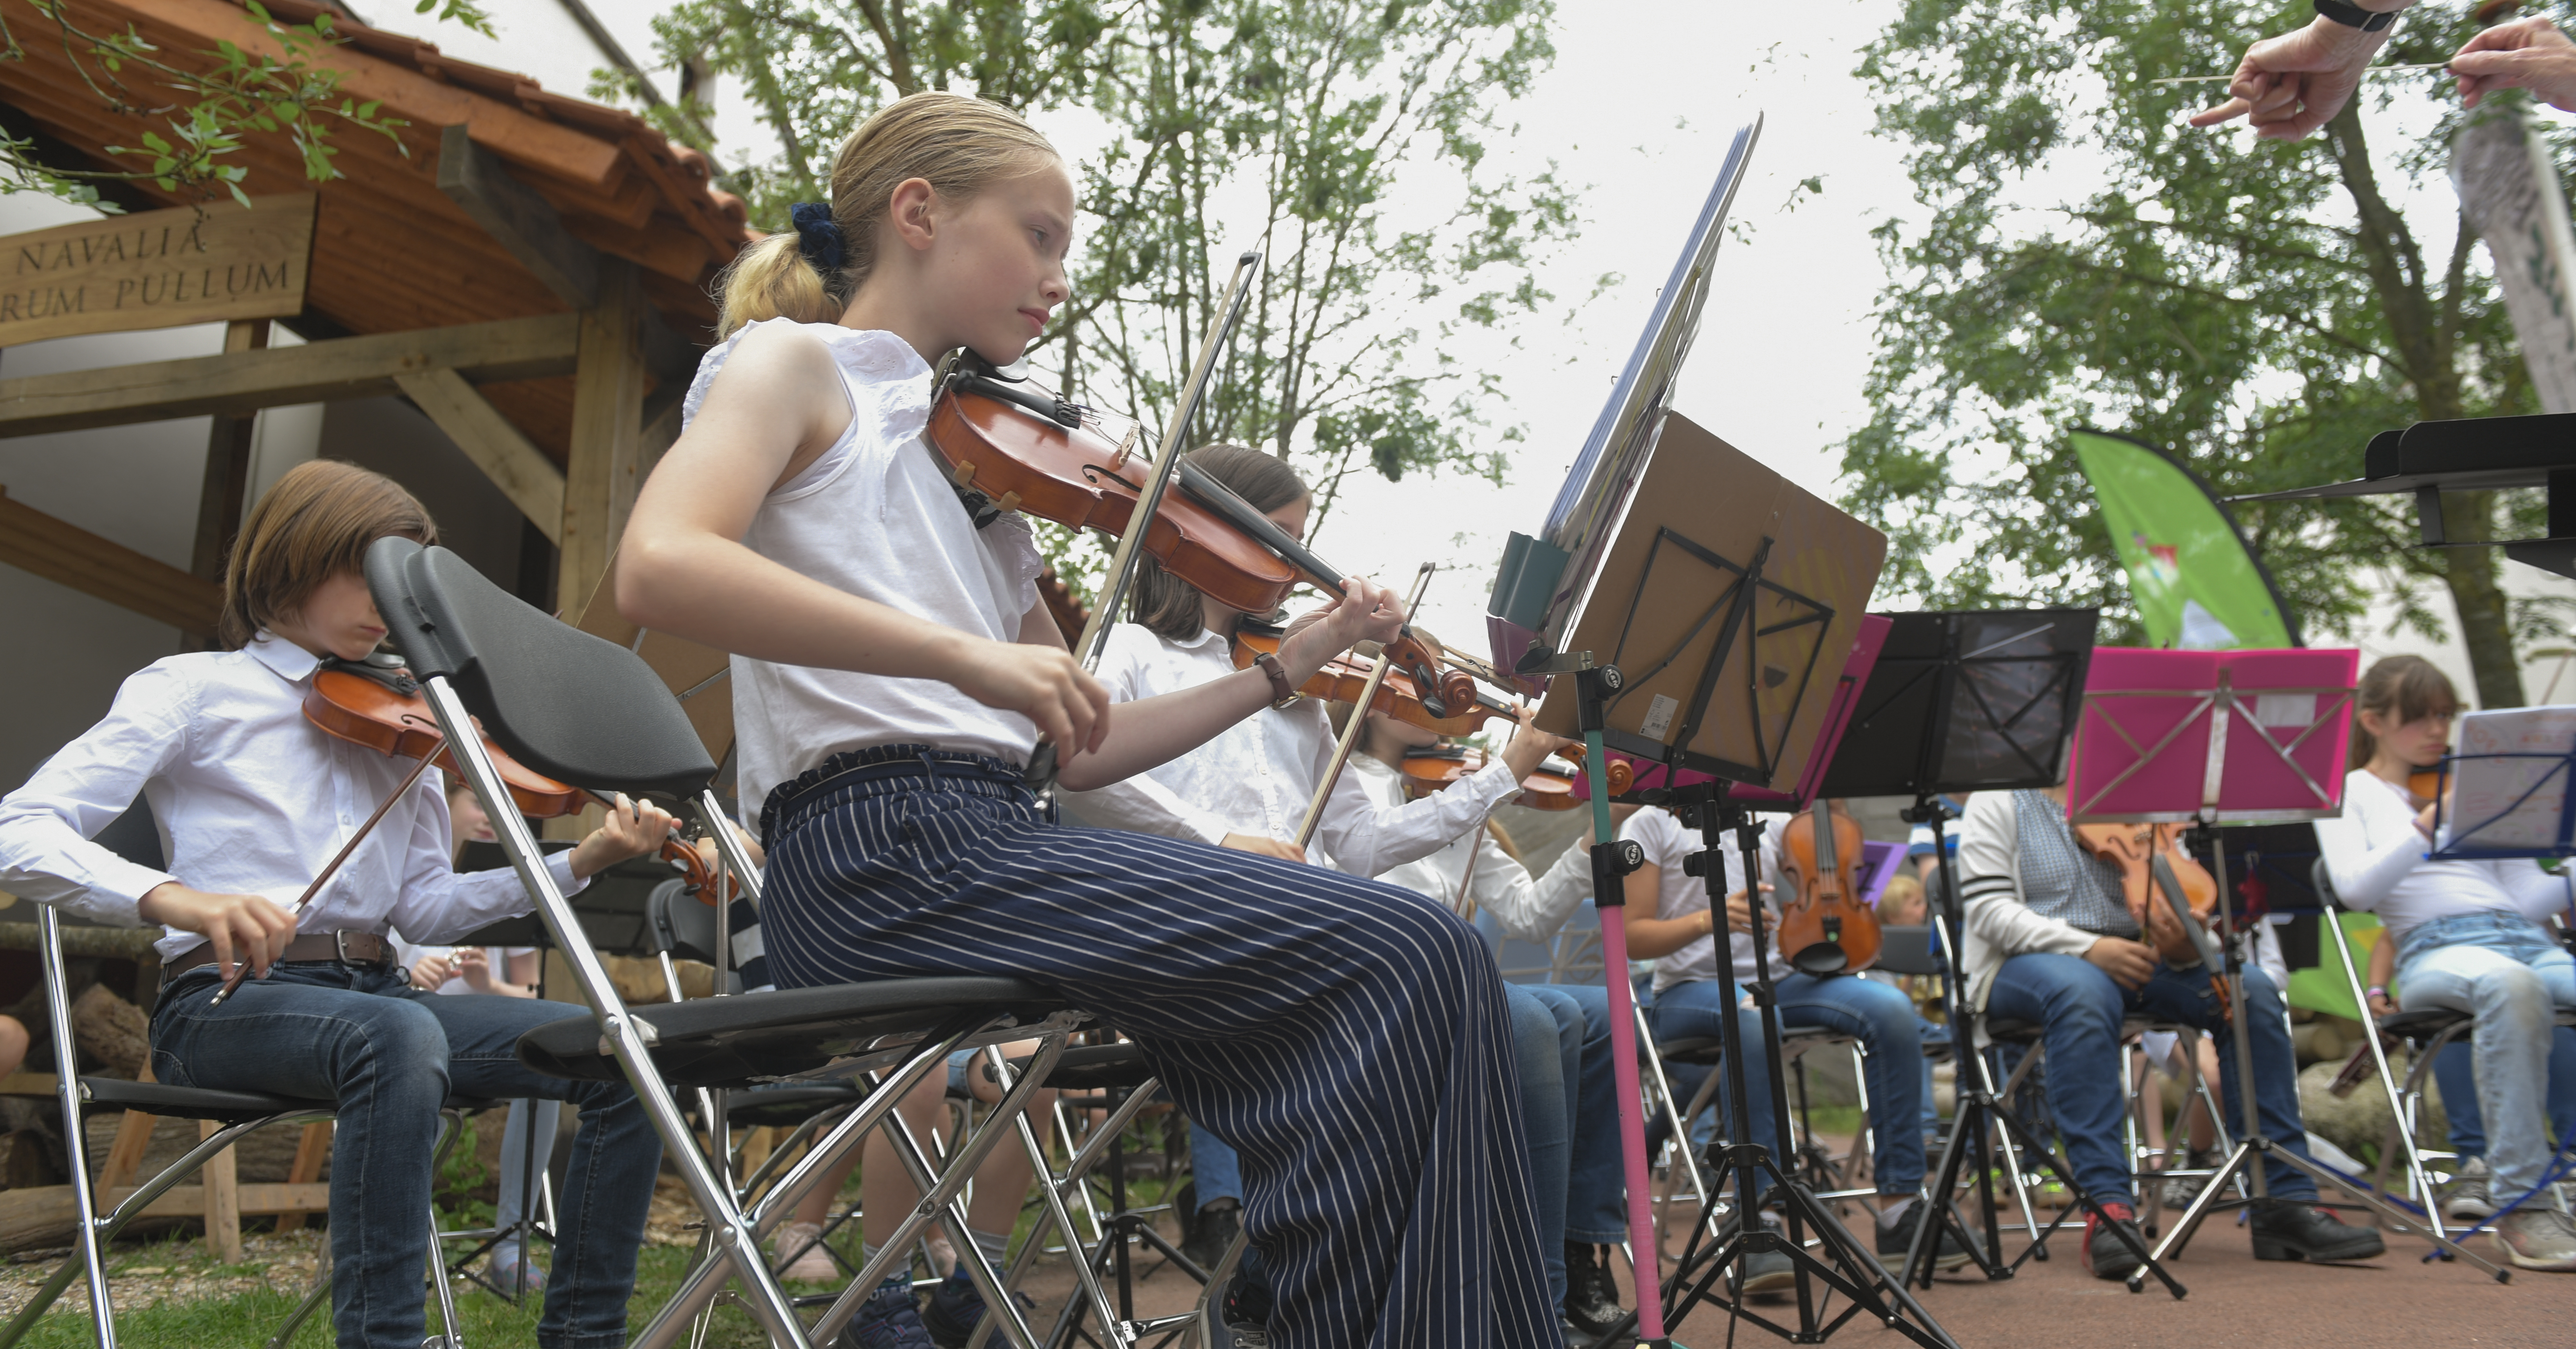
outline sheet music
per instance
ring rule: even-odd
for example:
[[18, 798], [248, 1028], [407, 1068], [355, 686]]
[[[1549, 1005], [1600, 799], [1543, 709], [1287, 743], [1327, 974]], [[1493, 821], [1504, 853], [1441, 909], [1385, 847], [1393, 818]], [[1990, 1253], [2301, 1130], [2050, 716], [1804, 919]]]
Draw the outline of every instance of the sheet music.
[[[2476, 849], [2524, 848], [2553, 851], [2558, 844], [2568, 791], [2566, 755], [2576, 748], [2576, 705], [2470, 712], [2461, 719], [2453, 801], [2444, 813], [2451, 831], [2450, 846]], [[2535, 753], [2552, 757], [2478, 757]]]

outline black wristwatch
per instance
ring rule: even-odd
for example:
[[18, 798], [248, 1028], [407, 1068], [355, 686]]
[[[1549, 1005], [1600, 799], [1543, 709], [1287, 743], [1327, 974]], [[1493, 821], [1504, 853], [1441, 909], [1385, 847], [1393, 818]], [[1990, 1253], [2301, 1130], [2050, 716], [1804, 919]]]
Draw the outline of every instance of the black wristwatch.
[[2393, 25], [2398, 16], [2399, 11], [2379, 12], [2364, 9], [2348, 0], [2311, 0], [2316, 13], [2336, 23], [2368, 32], [2380, 32]]

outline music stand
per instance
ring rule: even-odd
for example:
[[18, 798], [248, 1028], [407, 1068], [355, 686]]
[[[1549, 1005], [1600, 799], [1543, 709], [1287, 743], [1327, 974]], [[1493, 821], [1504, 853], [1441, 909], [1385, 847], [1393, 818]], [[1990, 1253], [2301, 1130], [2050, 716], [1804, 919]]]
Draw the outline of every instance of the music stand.
[[[2314, 650], [2201, 652], [2106, 648], [2096, 652], [2079, 719], [2067, 795], [2070, 822], [2190, 822], [2195, 840], [2216, 861], [2218, 934], [2212, 942], [2190, 917], [2177, 893], [2153, 885], [2199, 945], [2205, 962], [2223, 984], [2230, 1015], [2242, 1129], [2229, 1155], [2158, 1244], [2148, 1269], [2181, 1250], [2231, 1181], [2242, 1175], [2256, 1200], [2269, 1197], [2264, 1165], [2274, 1159], [2355, 1196], [2401, 1230], [2413, 1219], [2379, 1193], [2345, 1183], [2336, 1173], [2264, 1134], [2259, 1112], [2243, 988], [2243, 954], [2237, 935], [2220, 823], [2313, 819], [2339, 814], [2358, 651]], [[2502, 1280], [2506, 1272], [2461, 1247], [2437, 1228], [2427, 1233], [2441, 1255], [2464, 1257]], [[2128, 1279], [2133, 1292], [2143, 1285], [2144, 1268]]]
[[[1963, 969], [1964, 923], [1954, 858], [1943, 840], [1949, 814], [1943, 794], [2055, 786], [2060, 781], [2098, 621], [2096, 609], [2054, 609], [1897, 613], [1871, 681], [1861, 694], [1850, 738], [1825, 774], [1822, 789], [1831, 796], [1912, 796], [1916, 802], [1902, 817], [1932, 830], [1942, 883], [1933, 919], [1943, 927], [1944, 994], [1959, 1077], [1951, 1133], [1929, 1186], [1934, 1218], [1919, 1227], [1905, 1266], [1904, 1283], [1929, 1288], [1941, 1233], [1953, 1233], [1989, 1280], [2010, 1279], [2029, 1258], [2046, 1258], [2046, 1235], [2030, 1208], [2020, 1158], [2026, 1150], [2076, 1197], [2079, 1211], [2099, 1212], [2099, 1205], [2049, 1149], [2047, 1139], [2002, 1103], [1986, 1057], [1973, 1040]], [[1992, 1162], [1996, 1128], [2003, 1130], [2003, 1163], [2032, 1243], [2018, 1258], [2002, 1262], [2000, 1211]], [[1972, 1155], [1984, 1226], [1982, 1244], [1958, 1214], [1952, 1196]], [[2159, 1268], [2156, 1274], [2178, 1298], [2184, 1290]]]
[[2436, 790], [2436, 836], [2443, 841], [2427, 855], [2436, 860], [2576, 857], [2576, 765], [2576, 707], [2554, 706], [2467, 713], [2461, 720], [2457, 751], [2444, 762], [2445, 790]]
[[[1513, 673], [1554, 679], [1536, 723], [1585, 738], [1589, 764], [1613, 748], [1671, 773], [1686, 767], [1712, 776], [1705, 782], [1630, 793], [1696, 821], [1706, 850], [1688, 861], [1721, 909], [1727, 882], [1722, 853], [1731, 832], [1750, 875], [1758, 875], [1758, 829], [1728, 783], [1767, 789], [1800, 781], [1830, 709], [1810, 688], [1845, 666], [1885, 552], [1885, 538], [1675, 414], [1666, 413], [1623, 523], [1573, 619], [1563, 654], [1534, 646]], [[1594, 894], [1601, 918], [1638, 1305], [1629, 1318], [1649, 1345], [1669, 1345], [1665, 1328], [1705, 1300], [1787, 1339], [1814, 1344], [1863, 1311], [1929, 1349], [1955, 1349], [1949, 1335], [1770, 1151], [1751, 1142], [1747, 1055], [1760, 1051], [1771, 1082], [1776, 1138], [1789, 1139], [1777, 1010], [1759, 907], [1753, 930], [1763, 1044], [1745, 1045], [1732, 1015], [1719, 1021], [1734, 1143], [1718, 1151], [1736, 1186], [1736, 1230], [1702, 1246], [1714, 1215], [1702, 1215], [1674, 1279], [1664, 1281], [1649, 1207], [1621, 897], [1624, 876], [1644, 865], [1639, 845], [1612, 837], [1606, 785], [1595, 796]], [[1797, 1325], [1780, 1325], [1714, 1289], [1742, 1259], [1769, 1250], [1786, 1255], [1797, 1275]], [[1753, 1216], [1775, 1195], [1784, 1207], [1787, 1234], [1770, 1233]], [[1731, 961], [1716, 963], [1721, 1006], [1736, 1003]], [[1850, 1304], [1830, 1316], [1815, 1284]], [[1807, 1229], [1817, 1233], [1819, 1250], [1806, 1249]]]

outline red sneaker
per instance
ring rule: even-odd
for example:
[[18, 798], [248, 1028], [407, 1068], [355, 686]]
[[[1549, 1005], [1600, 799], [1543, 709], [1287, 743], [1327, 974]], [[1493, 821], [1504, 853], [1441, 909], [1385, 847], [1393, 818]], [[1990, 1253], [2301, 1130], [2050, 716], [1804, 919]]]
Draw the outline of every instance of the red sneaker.
[[2146, 1249], [2146, 1241], [2136, 1225], [2134, 1207], [2125, 1203], [2107, 1203], [2100, 1206], [2102, 1212], [2134, 1242], [2135, 1246], [2103, 1231], [2103, 1218], [2089, 1212], [2080, 1255], [2085, 1268], [2096, 1277], [2108, 1280], [2124, 1280], [2145, 1263], [2140, 1252]]

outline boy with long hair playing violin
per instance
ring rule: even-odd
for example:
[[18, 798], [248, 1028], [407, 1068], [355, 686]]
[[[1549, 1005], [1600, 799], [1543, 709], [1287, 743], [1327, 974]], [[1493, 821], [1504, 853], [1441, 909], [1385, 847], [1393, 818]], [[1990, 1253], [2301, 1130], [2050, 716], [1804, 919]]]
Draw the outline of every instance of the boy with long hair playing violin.
[[[1051, 824], [1026, 776], [1036, 742], [1052, 745], [1065, 789], [1099, 788], [1173, 759], [1276, 699], [1269, 674], [1246, 669], [1120, 708], [1070, 654], [1035, 588], [1042, 565], [1028, 523], [1013, 511], [969, 511], [928, 447], [934, 362], [963, 347], [999, 368], [1015, 364], [1069, 294], [1064, 269], [1076, 198], [1064, 163], [1044, 137], [996, 104], [921, 92], [879, 110], [837, 153], [828, 203], [797, 206], [798, 228], [747, 249], [725, 282], [721, 335], [683, 404], [688, 425], [642, 490], [624, 539], [616, 597], [627, 618], [732, 652], [740, 795], [770, 858], [761, 921], [771, 972], [783, 987], [938, 974], [1009, 974], [1046, 987], [1129, 1034], [1183, 1107], [1243, 1150], [1250, 1229], [1275, 1278], [1273, 1328], [1281, 1345], [1544, 1344], [1552, 1339], [1518, 1112], [1498, 1108], [1510, 1052], [1501, 981], [1475, 932], [1421, 896], [1272, 857], [1191, 841]], [[1359, 638], [1392, 639], [1404, 616], [1395, 596], [1355, 579], [1323, 618], [1286, 640], [1274, 659], [1293, 688]], [[875, 1289], [845, 1343], [917, 1346], [924, 1337], [907, 1279]]]
[[[434, 1143], [447, 1096], [570, 1099], [582, 1112], [539, 1342], [550, 1347], [623, 1345], [637, 1250], [660, 1153], [654, 1130], [625, 1085], [543, 1077], [517, 1063], [515, 1041], [534, 1026], [584, 1014], [580, 1007], [489, 994], [436, 997], [410, 987], [387, 934], [392, 927], [440, 942], [533, 908], [514, 872], [455, 873], [440, 774], [428, 772], [399, 798], [299, 914], [286, 909], [406, 777], [410, 764], [328, 736], [302, 713], [317, 668], [366, 657], [386, 633], [359, 568], [367, 545], [390, 534], [433, 543], [436, 529], [416, 501], [388, 479], [343, 463], [316, 460], [291, 469], [251, 511], [227, 564], [220, 633], [226, 650], [166, 657], [127, 679], [106, 718], [60, 750], [0, 804], [0, 886], [111, 923], [160, 922], [164, 979], [152, 1023], [153, 1071], [162, 1083], [337, 1102], [330, 1229], [335, 1327], [342, 1349], [416, 1349], [423, 1335]], [[657, 849], [672, 821], [655, 806], [621, 801], [602, 828], [548, 863], [567, 890], [607, 865]], [[166, 872], [127, 862], [89, 840], [140, 796], [148, 798], [165, 840]], [[215, 991], [244, 962], [254, 975], [217, 1007]]]

